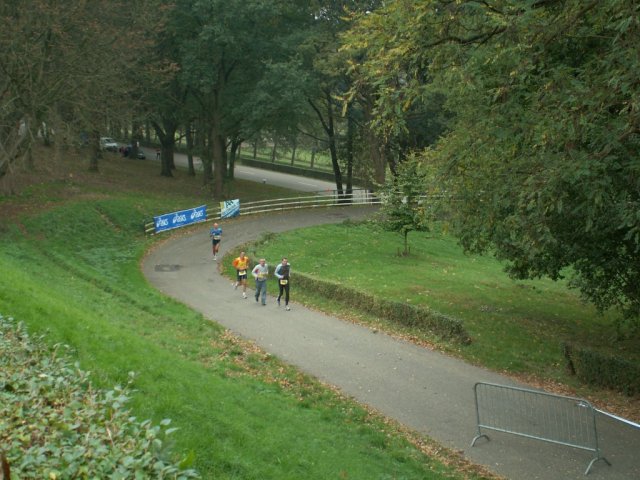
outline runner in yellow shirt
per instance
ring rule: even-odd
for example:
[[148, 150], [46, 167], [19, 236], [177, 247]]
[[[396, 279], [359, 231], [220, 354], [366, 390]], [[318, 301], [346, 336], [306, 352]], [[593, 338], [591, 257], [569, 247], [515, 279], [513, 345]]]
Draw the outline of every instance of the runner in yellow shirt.
[[246, 292], [247, 282], [247, 271], [249, 267], [249, 263], [250, 259], [246, 256], [244, 251], [241, 251], [239, 257], [235, 258], [232, 263], [233, 267], [236, 269], [237, 275], [237, 279], [234, 288], [237, 289], [238, 285], [242, 285], [243, 289], [243, 298], [247, 298]]

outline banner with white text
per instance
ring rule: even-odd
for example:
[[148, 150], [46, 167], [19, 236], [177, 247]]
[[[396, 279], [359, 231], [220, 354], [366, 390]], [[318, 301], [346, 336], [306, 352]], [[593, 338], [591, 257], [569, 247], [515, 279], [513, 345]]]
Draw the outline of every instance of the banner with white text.
[[240, 215], [240, 202], [239, 198], [234, 200], [229, 200], [221, 202], [220, 201], [221, 218], [232, 218]]
[[154, 217], [155, 229], [155, 233], [182, 227], [192, 224], [205, 221], [207, 217], [206, 209], [206, 205], [201, 206], [190, 209], [162, 215]]

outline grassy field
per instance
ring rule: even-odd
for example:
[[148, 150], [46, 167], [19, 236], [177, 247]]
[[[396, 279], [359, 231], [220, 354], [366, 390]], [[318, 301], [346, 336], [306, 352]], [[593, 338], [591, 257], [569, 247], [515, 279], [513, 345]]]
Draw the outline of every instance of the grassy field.
[[543, 386], [550, 390], [589, 398], [602, 408], [636, 420], [640, 419], [640, 399], [584, 385], [568, 374], [561, 346], [563, 342], [618, 356], [634, 362], [640, 362], [640, 339], [636, 333], [620, 341], [613, 326], [614, 314], [599, 315], [594, 308], [581, 301], [577, 292], [568, 289], [566, 283], [548, 280], [514, 281], [505, 274], [500, 263], [489, 257], [465, 255], [452, 237], [436, 233], [410, 235], [411, 255], [404, 257], [396, 253], [403, 248], [401, 235], [383, 231], [368, 224], [346, 224], [313, 227], [279, 234], [263, 245], [254, 245], [252, 255], [275, 259], [285, 250], [295, 271], [346, 285], [377, 296], [427, 307], [462, 320], [473, 340], [470, 345], [447, 344], [414, 330], [404, 329], [378, 318], [370, 318], [347, 310], [344, 305], [334, 304], [309, 292], [295, 291], [296, 299], [339, 315], [430, 344], [473, 363], [509, 374], [535, 386]]
[[[1, 197], [0, 258], [0, 313], [24, 322], [33, 333], [45, 333], [48, 342], [70, 344], [82, 369], [91, 371], [94, 384], [105, 389], [126, 382], [130, 371], [136, 372], [131, 413], [141, 419], [171, 419], [176, 431], [174, 453], [191, 459], [204, 478], [229, 479], [389, 479], [491, 478], [458, 457], [378, 416], [229, 333], [183, 305], [165, 297], [149, 286], [139, 270], [140, 258], [161, 239], [147, 239], [142, 232], [142, 222], [153, 215], [210, 202], [209, 192], [198, 180], [178, 170], [172, 179], [160, 178], [157, 165], [109, 155], [102, 161], [100, 173], [87, 174], [86, 165], [69, 152], [61, 156], [53, 155], [36, 164], [37, 171], [14, 176], [10, 187], [16, 194]], [[237, 181], [233, 188], [241, 199], [256, 200], [254, 186]], [[284, 196], [287, 192], [260, 187], [260, 195]]]

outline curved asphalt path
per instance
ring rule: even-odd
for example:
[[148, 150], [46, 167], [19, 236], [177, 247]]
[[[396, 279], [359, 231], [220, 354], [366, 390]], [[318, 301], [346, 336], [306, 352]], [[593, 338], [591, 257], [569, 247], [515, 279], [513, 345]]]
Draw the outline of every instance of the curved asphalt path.
[[[235, 291], [227, 278], [221, 276], [212, 258], [208, 224], [190, 234], [174, 236], [152, 251], [143, 262], [143, 272], [150, 282], [163, 292], [179, 300], [243, 337], [254, 341], [266, 351], [318, 378], [337, 387], [344, 393], [450, 448], [461, 451], [468, 459], [512, 480], [588, 479], [627, 480], [640, 478], [640, 429], [598, 414], [597, 423], [601, 450], [612, 466], [597, 461], [587, 478], [583, 474], [591, 458], [590, 452], [490, 431], [491, 441], [479, 440], [474, 448], [469, 446], [476, 432], [473, 386], [477, 381], [514, 385], [510, 379], [419, 346], [305, 308], [295, 302], [295, 258], [290, 258], [293, 274], [291, 312], [276, 307], [274, 297], [270, 295], [266, 308], [255, 302], [250, 291], [248, 300], [242, 299], [240, 290]], [[220, 254], [241, 243], [257, 239], [264, 232], [278, 232], [311, 225], [340, 222], [348, 218], [361, 218], [372, 212], [367, 207], [344, 207], [243, 218], [220, 223], [224, 231]], [[272, 270], [279, 259], [267, 259]]]

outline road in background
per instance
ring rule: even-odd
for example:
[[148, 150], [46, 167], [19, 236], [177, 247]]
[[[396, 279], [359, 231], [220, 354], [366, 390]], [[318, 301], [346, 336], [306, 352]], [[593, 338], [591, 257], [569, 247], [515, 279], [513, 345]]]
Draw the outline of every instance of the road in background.
[[[256, 168], [236, 165], [234, 170], [235, 178], [241, 179], [304, 192], [317, 192], [332, 191], [336, 188], [335, 183], [326, 181]], [[177, 166], [188, 168], [188, 162], [187, 155], [180, 153], [174, 153], [174, 161]], [[141, 147], [145, 154], [148, 160], [156, 161], [156, 150], [151, 148]], [[202, 163], [199, 157], [194, 157], [194, 167], [198, 173], [202, 171]]]

